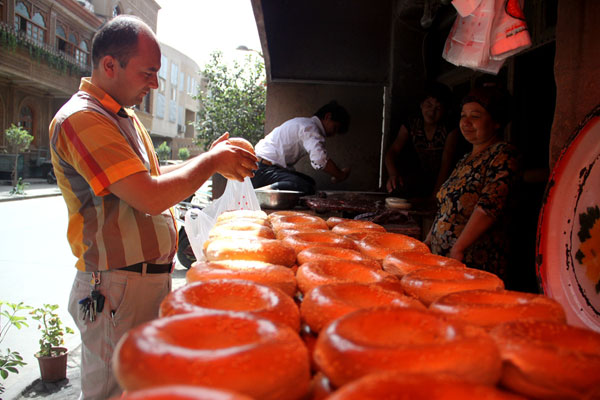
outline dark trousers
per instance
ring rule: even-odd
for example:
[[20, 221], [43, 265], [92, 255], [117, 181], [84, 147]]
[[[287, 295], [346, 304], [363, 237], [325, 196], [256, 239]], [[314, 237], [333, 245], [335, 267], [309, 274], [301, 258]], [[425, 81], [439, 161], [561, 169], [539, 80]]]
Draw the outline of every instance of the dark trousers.
[[273, 165], [267, 165], [263, 163], [259, 163], [258, 168], [255, 172], [255, 176], [251, 180], [254, 188], [259, 188], [270, 184], [273, 189], [282, 190], [300, 191], [307, 195], [311, 195], [315, 193], [315, 180], [309, 176], [299, 172]]

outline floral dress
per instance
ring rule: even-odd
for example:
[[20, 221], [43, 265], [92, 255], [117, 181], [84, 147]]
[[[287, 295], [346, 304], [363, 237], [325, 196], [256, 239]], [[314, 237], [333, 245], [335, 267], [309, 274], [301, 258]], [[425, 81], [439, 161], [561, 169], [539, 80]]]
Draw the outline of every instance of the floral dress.
[[438, 209], [431, 231], [431, 251], [435, 254], [447, 256], [466, 225], [476, 206], [480, 208], [497, 221], [464, 252], [465, 257], [464, 261], [467, 266], [489, 271], [505, 279], [506, 265], [505, 255], [507, 250], [506, 219], [503, 217], [509, 202], [509, 193], [520, 176], [519, 157], [516, 148], [504, 142], [500, 142], [492, 145], [469, 160], [470, 153], [466, 154], [459, 162], [447, 181], [441, 187], [437, 195]]

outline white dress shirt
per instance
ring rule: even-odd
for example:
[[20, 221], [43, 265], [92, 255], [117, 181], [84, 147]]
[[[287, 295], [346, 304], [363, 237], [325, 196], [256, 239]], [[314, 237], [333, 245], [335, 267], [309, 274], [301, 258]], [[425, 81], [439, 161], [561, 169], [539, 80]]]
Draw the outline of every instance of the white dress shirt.
[[314, 169], [319, 170], [323, 169], [327, 162], [328, 158], [325, 146], [325, 131], [320, 119], [316, 116], [308, 118], [304, 117], [298, 117], [287, 121], [274, 129], [264, 138], [259, 141], [255, 147], [255, 152], [258, 157], [268, 161], [275, 165], [285, 168], [293, 166], [297, 161], [307, 154], [309, 154], [311, 165]]

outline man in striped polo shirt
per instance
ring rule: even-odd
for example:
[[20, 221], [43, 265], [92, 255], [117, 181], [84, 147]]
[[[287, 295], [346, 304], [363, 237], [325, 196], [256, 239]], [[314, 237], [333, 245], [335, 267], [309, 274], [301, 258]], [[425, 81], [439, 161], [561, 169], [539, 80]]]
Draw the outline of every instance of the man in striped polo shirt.
[[[121, 15], [106, 23], [94, 36], [92, 47], [93, 72], [91, 78], [83, 78], [79, 90], [57, 113], [50, 126], [50, 141], [53, 167], [68, 210], [69, 219], [67, 237], [76, 259], [77, 272], [69, 300], [69, 310], [81, 332], [82, 346], [82, 399], [105, 399], [120, 393], [111, 365], [112, 352], [120, 337], [134, 326], [157, 317], [159, 304], [171, 288], [171, 271], [177, 243], [177, 231], [171, 207], [191, 195], [214, 173], [219, 173], [229, 179], [241, 180], [253, 174], [257, 160], [254, 155], [229, 143], [225, 134], [214, 143], [209, 151], [177, 166], [160, 166], [148, 133], [130, 107], [140, 103], [149, 90], [158, 88], [157, 74], [161, 65], [160, 47], [152, 30], [137, 17]], [[104, 298], [104, 307], [93, 316], [91, 300]]]

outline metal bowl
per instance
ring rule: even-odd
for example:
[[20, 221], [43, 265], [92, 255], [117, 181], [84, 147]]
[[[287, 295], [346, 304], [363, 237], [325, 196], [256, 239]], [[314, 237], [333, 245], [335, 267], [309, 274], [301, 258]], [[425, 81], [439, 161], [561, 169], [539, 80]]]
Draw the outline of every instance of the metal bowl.
[[264, 189], [256, 189], [255, 192], [260, 204], [261, 208], [272, 209], [289, 209], [294, 208], [297, 204], [299, 199], [304, 193], [297, 191]]

